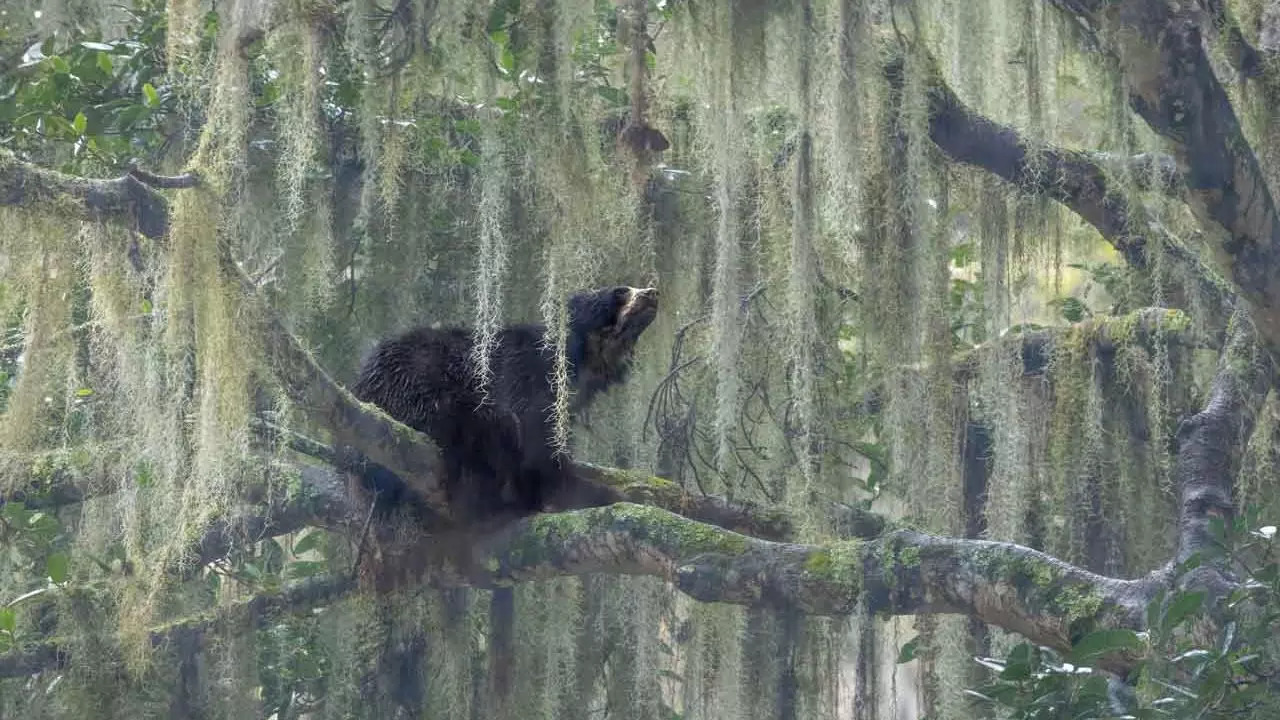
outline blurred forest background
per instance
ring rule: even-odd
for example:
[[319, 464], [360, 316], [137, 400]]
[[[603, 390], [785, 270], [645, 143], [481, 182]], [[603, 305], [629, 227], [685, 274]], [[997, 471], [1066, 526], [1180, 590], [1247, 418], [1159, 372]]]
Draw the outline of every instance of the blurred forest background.
[[[1007, 540], [1103, 576], [1138, 579], [1180, 556], [1178, 426], [1204, 407], [1211, 383], [1225, 363], [1268, 370], [1275, 255], [1248, 256], [1260, 292], [1230, 271], [1245, 234], [1185, 190], [1210, 192], [1197, 161], [1141, 110], [1140, 68], [1163, 61], [1150, 45], [1106, 29], [1146, 7], [1200, 24], [1212, 75], [1195, 76], [1228, 99], [1230, 122], [1214, 106], [1180, 110], [1204, 127], [1168, 115], [1186, 145], [1212, 130], [1258, 163], [1254, 193], [1277, 187], [1280, 5], [1263, 0], [0, 0], [0, 718], [855, 718], [1111, 717], [1124, 702], [1170, 714], [1180, 702], [1206, 717], [1264, 717], [1240, 636], [1208, 640], [1226, 671], [1174, 666], [1164, 677], [1149, 664], [1129, 701], [1116, 688], [1002, 627], [963, 614], [916, 614], [851, 602], [846, 613], [746, 602], [702, 602], [661, 577], [640, 572], [548, 572], [545, 577], [481, 586], [443, 574], [372, 588], [352, 571], [375, 554], [363, 508], [332, 510], [352, 469], [329, 420], [301, 401], [261, 325], [285, 327], [340, 386], [352, 383], [360, 360], [381, 337], [419, 324], [464, 324], [484, 343], [504, 323], [543, 321], [560, 344], [563, 301], [572, 290], [610, 284], [659, 287], [659, 316], [640, 341], [632, 380], [596, 403], [579, 425], [560, 424], [575, 460], [787, 518], [789, 543], [828, 544], [851, 536], [833, 507], [951, 538]], [[1235, 504], [1254, 509], [1250, 530], [1275, 520], [1280, 406], [1264, 383], [1229, 453]], [[1261, 337], [1226, 356], [1230, 330], [1253, 320]], [[59, 193], [39, 189], [78, 178], [123, 178]], [[1086, 595], [1053, 611], [1068, 619], [1097, 610]], [[1280, 597], [1268, 550], [1257, 585]], [[1275, 604], [1252, 626], [1265, 641]]]

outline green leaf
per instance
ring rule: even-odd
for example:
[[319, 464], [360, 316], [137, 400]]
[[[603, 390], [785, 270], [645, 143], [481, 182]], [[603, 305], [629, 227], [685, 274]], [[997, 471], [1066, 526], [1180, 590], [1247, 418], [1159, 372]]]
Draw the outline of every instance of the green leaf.
[[83, 135], [87, 126], [87, 119], [83, 112], [78, 112], [74, 118], [73, 123], [73, 127], [78, 134]]
[[853, 449], [868, 459], [870, 470], [866, 482], [867, 488], [873, 490], [888, 477], [889, 465], [889, 459], [887, 449], [882, 444], [858, 441], [853, 443]]
[[596, 94], [603, 99], [613, 105], [618, 106], [624, 106], [628, 105], [630, 101], [628, 93], [624, 89], [604, 85], [595, 87]]
[[1001, 680], [1018, 681], [1030, 678], [1033, 670], [1033, 647], [1028, 643], [1020, 643], [1011, 650], [1007, 656], [1004, 669], [1000, 673]]
[[301, 555], [307, 552], [318, 548], [322, 537], [322, 533], [314, 530], [309, 532], [293, 545], [293, 555]]
[[66, 581], [68, 567], [68, 558], [66, 554], [62, 553], [54, 553], [49, 556], [46, 562], [48, 577], [56, 584], [60, 584]]
[[14, 610], [10, 608], [0, 608], [0, 630], [12, 634], [16, 631], [16, 615]]
[[1145, 646], [1143, 642], [1136, 632], [1126, 629], [1106, 629], [1096, 631], [1087, 635], [1074, 645], [1072, 651], [1072, 659], [1078, 662], [1095, 658], [1103, 655], [1126, 650], [1141, 652]]
[[897, 663], [902, 664], [916, 659], [918, 647], [920, 641], [920, 637], [916, 636], [904, 644], [901, 648]]
[[312, 577], [323, 574], [327, 568], [327, 563], [318, 561], [296, 561], [287, 565], [287, 575], [292, 579]]
[[1070, 322], [1080, 322], [1086, 314], [1087, 310], [1083, 302], [1077, 298], [1073, 297], [1062, 298], [1060, 310], [1062, 317]]
[[976, 244], [972, 242], [965, 242], [953, 246], [950, 252], [951, 262], [956, 266], [962, 268], [967, 266], [975, 261], [977, 252]]
[[158, 107], [159, 103], [158, 93], [151, 83], [144, 83], [143, 88], [142, 87], [146, 105], [153, 108]]
[[85, 387], [83, 387], [76, 390], [75, 395], [82, 398], [92, 396], [94, 393], [93, 389]]
[[1183, 592], [1177, 596], [1163, 617], [1161, 627], [1166, 632], [1175, 628], [1200, 609], [1205, 597], [1204, 591]]

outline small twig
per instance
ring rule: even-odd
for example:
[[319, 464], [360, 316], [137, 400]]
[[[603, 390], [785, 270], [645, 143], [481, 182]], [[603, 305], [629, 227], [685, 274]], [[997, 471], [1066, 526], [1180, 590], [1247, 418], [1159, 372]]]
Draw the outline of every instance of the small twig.
[[141, 169], [138, 165], [138, 159], [130, 160], [128, 175], [148, 186], [163, 189], [186, 189], [196, 187], [199, 183], [199, 177], [197, 173], [189, 172], [174, 176], [163, 176]]
[[277, 254], [275, 258], [268, 262], [265, 267], [260, 270], [250, 278], [252, 283], [257, 287], [261, 288], [267, 277], [280, 264], [285, 254], [282, 252]]
[[374, 490], [370, 501], [368, 513], [367, 513], [359, 539], [352, 568], [352, 577], [354, 578], [358, 572], [372, 519], [375, 511], [379, 492]]

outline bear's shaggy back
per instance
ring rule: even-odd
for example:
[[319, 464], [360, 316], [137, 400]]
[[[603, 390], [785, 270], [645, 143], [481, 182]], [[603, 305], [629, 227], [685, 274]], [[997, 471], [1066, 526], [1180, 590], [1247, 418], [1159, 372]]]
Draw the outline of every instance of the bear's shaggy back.
[[[427, 434], [439, 445], [446, 464], [445, 486], [451, 500], [464, 515], [489, 517], [502, 513], [522, 515], [541, 510], [566, 483], [567, 463], [550, 449], [551, 427], [549, 412], [556, 398], [550, 378], [554, 369], [554, 352], [544, 344], [546, 329], [540, 324], [504, 327], [496, 336], [490, 361], [492, 373], [488, 388], [480, 387], [472, 360], [472, 330], [465, 328], [417, 328], [381, 342], [365, 361], [353, 390], [358, 399], [376, 404], [397, 420]], [[622, 286], [577, 293], [569, 299], [566, 349], [574, 415], [597, 395], [627, 378], [636, 341], [657, 314], [657, 291]], [[376, 488], [393, 504], [406, 501], [402, 488]]]

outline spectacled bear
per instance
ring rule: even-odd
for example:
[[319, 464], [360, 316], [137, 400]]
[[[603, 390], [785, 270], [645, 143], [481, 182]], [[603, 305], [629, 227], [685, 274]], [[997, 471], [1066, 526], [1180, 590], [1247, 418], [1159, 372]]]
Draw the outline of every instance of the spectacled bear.
[[[353, 391], [358, 399], [376, 404], [397, 420], [430, 436], [440, 448], [445, 466], [444, 486], [452, 508], [463, 518], [474, 519], [529, 515], [555, 503], [562, 493], [573, 486], [567, 459], [552, 450], [554, 389], [551, 380], [555, 365], [554, 351], [545, 342], [546, 327], [538, 323], [505, 327], [497, 334], [490, 357], [491, 379], [483, 389], [475, 373], [473, 331], [463, 327], [437, 328], [421, 327], [381, 342], [363, 364]], [[657, 289], [621, 286], [578, 292], [567, 301], [566, 358], [571, 395], [570, 412], [574, 417], [603, 391], [627, 379], [637, 339], [655, 318], [658, 304]], [[379, 488], [387, 506], [411, 501], [400, 488]]]

